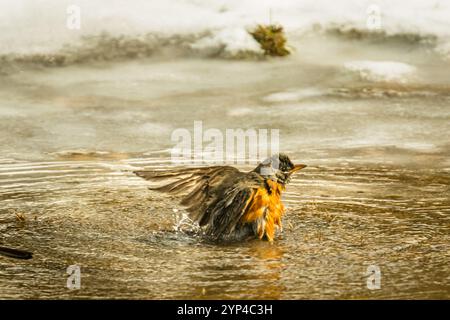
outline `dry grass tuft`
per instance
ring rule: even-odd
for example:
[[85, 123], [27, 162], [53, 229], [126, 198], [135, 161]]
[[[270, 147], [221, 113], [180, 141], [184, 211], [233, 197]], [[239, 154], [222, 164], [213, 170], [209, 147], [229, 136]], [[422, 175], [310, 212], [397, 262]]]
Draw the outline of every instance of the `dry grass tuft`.
[[253, 37], [260, 45], [264, 51], [265, 55], [274, 56], [285, 56], [290, 54], [290, 51], [286, 47], [286, 43], [287, 41], [284, 32], [283, 27], [279, 25], [272, 24], [268, 25], [258, 25], [254, 30], [249, 32]]

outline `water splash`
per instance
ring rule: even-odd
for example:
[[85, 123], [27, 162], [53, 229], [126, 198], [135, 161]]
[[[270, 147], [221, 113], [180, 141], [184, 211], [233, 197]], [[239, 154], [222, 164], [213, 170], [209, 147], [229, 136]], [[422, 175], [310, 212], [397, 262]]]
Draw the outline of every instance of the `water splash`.
[[176, 208], [172, 210], [175, 218], [175, 222], [173, 228], [175, 232], [180, 233], [194, 235], [199, 235], [201, 231], [201, 230], [200, 226], [189, 217], [188, 213], [185, 212]]

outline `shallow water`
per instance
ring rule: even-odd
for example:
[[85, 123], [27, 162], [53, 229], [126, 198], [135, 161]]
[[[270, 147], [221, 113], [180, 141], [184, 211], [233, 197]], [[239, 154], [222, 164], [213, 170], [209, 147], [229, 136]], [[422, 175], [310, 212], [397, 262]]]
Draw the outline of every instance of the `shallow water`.
[[[304, 40], [305, 60], [298, 54], [283, 60], [253, 61], [233, 61], [197, 59], [150, 59], [142, 61], [25, 70], [0, 77], [0, 220], [1, 244], [34, 251], [34, 259], [20, 262], [0, 256], [0, 298], [198, 298], [202, 299], [393, 298], [449, 298], [450, 267], [450, 143], [450, 85], [443, 75], [450, 66], [419, 47], [404, 58], [403, 46], [380, 47], [366, 42], [356, 51], [354, 43], [334, 37], [327, 45], [338, 53], [325, 61], [316, 39]], [[202, 120], [205, 128], [280, 128], [281, 149], [295, 161], [309, 164], [289, 185], [284, 197], [287, 208], [283, 232], [273, 244], [257, 241], [236, 244], [214, 245], [176, 229], [178, 215], [184, 211], [173, 198], [149, 191], [147, 183], [130, 172], [139, 168], [172, 168], [168, 151], [173, 145], [169, 136], [176, 127], [192, 130], [195, 120]], [[416, 80], [372, 83], [342, 69], [343, 56], [353, 60], [369, 59], [374, 55], [420, 66]], [[82, 288], [74, 292], [66, 288], [66, 267], [74, 264], [81, 266]], [[365, 273], [369, 265], [376, 265], [382, 270], [381, 290], [368, 290]], [[249, 171], [251, 165], [240, 167]]]
[[[450, 175], [448, 171], [432, 170], [413, 170], [388, 166], [311, 166], [289, 186], [284, 200], [288, 208], [281, 237], [273, 244], [257, 241], [236, 244], [214, 245], [173, 229], [178, 221], [173, 209], [180, 209], [172, 199], [147, 190], [146, 182], [119, 168], [126, 165], [154, 167], [152, 158], [111, 161], [85, 160], [37, 162], [6, 162], [2, 163], [1, 197], [3, 205], [1, 212], [2, 243], [35, 251], [34, 259], [27, 261], [16, 261], [1, 257], [2, 298], [213, 298], [423, 298], [448, 298], [449, 221], [450, 203], [448, 198]], [[67, 265], [81, 265], [82, 275], [82, 290], [70, 291], [65, 287]], [[372, 264], [379, 266], [382, 272], [382, 288], [372, 292], [366, 288], [365, 270]], [[25, 221], [16, 220], [15, 214], [23, 214]]]

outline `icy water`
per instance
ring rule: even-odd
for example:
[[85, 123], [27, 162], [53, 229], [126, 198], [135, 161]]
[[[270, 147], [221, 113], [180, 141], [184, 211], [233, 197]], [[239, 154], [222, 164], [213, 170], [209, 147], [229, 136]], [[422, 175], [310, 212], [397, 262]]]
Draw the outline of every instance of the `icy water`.
[[[93, 63], [51, 68], [19, 68], [0, 77], [0, 244], [33, 251], [33, 260], [19, 261], [0, 256], [0, 298], [250, 299], [295, 299], [450, 298], [450, 138], [450, 64], [415, 42], [373, 43], [331, 36], [325, 40], [313, 37], [298, 39], [296, 54], [285, 59], [235, 60], [188, 58], [166, 59], [157, 57], [135, 61]], [[279, 128], [281, 149], [295, 161], [309, 164], [287, 187], [284, 199], [287, 208], [283, 232], [273, 244], [259, 241], [224, 245], [208, 243], [176, 230], [183, 210], [173, 198], [149, 191], [147, 182], [130, 173], [134, 169], [173, 168], [168, 151], [173, 145], [169, 137], [175, 128], [193, 129], [193, 123], [200, 119], [205, 128]], [[377, 72], [360, 70], [357, 63], [345, 69], [345, 62], [372, 60], [400, 61], [416, 68], [409, 79], [408, 69], [374, 82]], [[68, 265], [81, 266], [81, 289], [73, 291], [66, 289]], [[367, 289], [366, 270], [372, 264], [381, 269], [381, 289]]]

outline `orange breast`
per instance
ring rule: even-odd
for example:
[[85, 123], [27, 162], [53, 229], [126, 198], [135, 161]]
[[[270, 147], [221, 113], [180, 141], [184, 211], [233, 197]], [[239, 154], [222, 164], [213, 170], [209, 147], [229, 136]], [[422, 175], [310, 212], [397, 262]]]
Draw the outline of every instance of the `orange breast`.
[[248, 204], [245, 212], [241, 219], [241, 223], [257, 223], [257, 230], [258, 236], [261, 240], [265, 235], [268, 240], [272, 242], [275, 234], [276, 227], [281, 227], [281, 219], [284, 212], [284, 207], [281, 201], [281, 193], [284, 189], [284, 186], [268, 179], [266, 181], [271, 191], [263, 187], [254, 192]]

